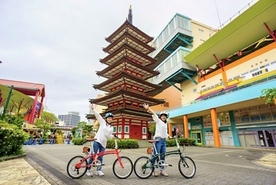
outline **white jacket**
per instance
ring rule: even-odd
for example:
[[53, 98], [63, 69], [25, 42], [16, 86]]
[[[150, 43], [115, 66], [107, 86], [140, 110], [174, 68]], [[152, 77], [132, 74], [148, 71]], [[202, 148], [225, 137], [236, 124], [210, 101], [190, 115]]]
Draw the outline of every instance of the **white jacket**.
[[166, 138], [168, 137], [167, 128], [167, 123], [165, 123], [155, 114], [153, 114], [152, 117], [154, 121], [156, 124], [156, 126], [154, 138], [158, 137], [162, 138]]
[[95, 140], [95, 141], [100, 143], [104, 148], [106, 148], [107, 140], [114, 137], [112, 134], [113, 132], [113, 127], [111, 125], [107, 124], [106, 120], [102, 118], [102, 117], [97, 111], [93, 110], [92, 109], [92, 114], [93, 112], [100, 125], [98, 130], [94, 138], [98, 140]]

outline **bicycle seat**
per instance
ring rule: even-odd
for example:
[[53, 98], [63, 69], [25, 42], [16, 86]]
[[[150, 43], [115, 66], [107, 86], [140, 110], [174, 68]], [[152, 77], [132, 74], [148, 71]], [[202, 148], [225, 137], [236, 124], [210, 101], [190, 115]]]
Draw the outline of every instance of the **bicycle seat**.
[[148, 140], [149, 143], [153, 143], [159, 141], [157, 140]]

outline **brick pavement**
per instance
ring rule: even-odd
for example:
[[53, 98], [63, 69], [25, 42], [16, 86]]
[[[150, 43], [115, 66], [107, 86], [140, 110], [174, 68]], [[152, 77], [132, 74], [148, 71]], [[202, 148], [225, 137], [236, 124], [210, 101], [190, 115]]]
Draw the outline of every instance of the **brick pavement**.
[[[26, 185], [30, 184], [31, 185], [46, 185], [53, 184], [53, 179], [50, 179], [51, 174], [43, 173], [41, 172], [43, 171], [33, 167], [35, 164], [26, 159], [26, 157], [18, 158], [1, 162], [0, 163], [0, 170], [1, 168], [0, 177], [0, 185], [9, 185], [7, 184], [19, 185], [23, 184]], [[272, 150], [272, 152], [266, 154], [261, 158], [257, 160], [254, 160], [254, 163], [264, 166], [266, 166], [271, 169], [275, 169], [276, 173], [276, 150]], [[156, 184], [162, 178], [163, 183], [171, 183], [175, 180], [169, 178], [161, 177], [157, 177], [160, 179], [151, 179], [151, 183], [147, 183], [148, 185], [152, 183], [152, 184]], [[97, 184], [114, 184], [109, 182], [99, 178], [97, 180]], [[118, 180], [113, 181], [122, 184], [123, 181]], [[202, 183], [206, 182], [207, 183], [206, 179], [202, 178]], [[83, 181], [85, 182], [89, 182], [89, 177]], [[245, 178], [244, 183], [246, 184], [247, 180]], [[248, 178], [248, 185], [251, 182]], [[212, 184], [216, 184], [216, 182], [212, 181]], [[201, 161], [199, 162], [208, 162], [208, 161]], [[216, 177], [209, 177], [212, 178]], [[57, 184], [59, 183], [54, 183]]]

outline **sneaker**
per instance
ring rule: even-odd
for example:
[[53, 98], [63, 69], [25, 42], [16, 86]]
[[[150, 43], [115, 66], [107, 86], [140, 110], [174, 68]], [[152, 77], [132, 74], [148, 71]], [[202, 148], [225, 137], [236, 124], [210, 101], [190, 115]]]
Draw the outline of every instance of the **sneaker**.
[[93, 174], [91, 170], [87, 170], [86, 175], [89, 176], [93, 177]]
[[154, 171], [152, 174], [153, 175], [151, 176], [158, 177], [158, 173]]
[[165, 171], [161, 171], [160, 174], [162, 176], [168, 177], [169, 176]]
[[97, 170], [96, 175], [100, 176], [104, 176], [104, 173], [102, 171], [98, 171]]

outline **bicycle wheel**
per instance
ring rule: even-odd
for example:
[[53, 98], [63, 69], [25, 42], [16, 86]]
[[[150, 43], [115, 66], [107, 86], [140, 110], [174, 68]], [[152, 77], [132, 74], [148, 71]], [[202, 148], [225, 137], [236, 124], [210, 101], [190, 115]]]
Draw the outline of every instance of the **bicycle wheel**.
[[119, 161], [118, 157], [114, 162], [113, 165], [113, 172], [116, 177], [120, 179], [125, 179], [129, 177], [132, 173], [133, 169], [133, 164], [130, 158], [129, 158], [125, 156], [121, 156]]
[[134, 172], [136, 175], [138, 177], [142, 179], [146, 179], [150, 177], [152, 174], [154, 170], [154, 169], [150, 161], [149, 157], [144, 156], [137, 158], [134, 164]]
[[80, 178], [86, 173], [87, 169], [88, 162], [87, 161], [83, 156], [76, 156], [74, 157], [68, 162], [67, 167], [67, 173], [71, 178], [76, 179]]
[[188, 179], [192, 178], [192, 176], [193, 178], [196, 172], [196, 166], [194, 161], [189, 157], [186, 156], [184, 157], [183, 158], [179, 160], [178, 167], [179, 171], [183, 177], [187, 178]]

